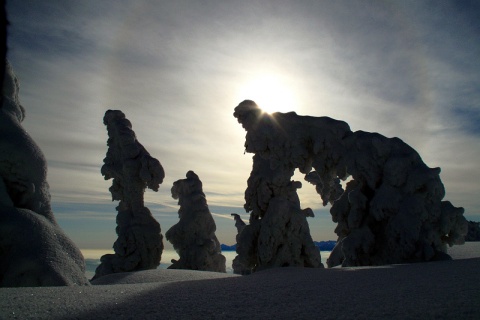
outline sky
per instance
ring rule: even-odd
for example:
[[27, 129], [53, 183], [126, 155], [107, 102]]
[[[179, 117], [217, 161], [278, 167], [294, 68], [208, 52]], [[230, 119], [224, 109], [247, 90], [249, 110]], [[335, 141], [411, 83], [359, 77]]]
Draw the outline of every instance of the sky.
[[[465, 208], [466, 219], [480, 221], [480, 20], [480, 3], [475, 1], [357, 1], [287, 0], [237, 1], [89, 0], [75, 1], [55, 0], [43, 1], [11, 0], [6, 2], [9, 22], [8, 57], [20, 82], [20, 101], [27, 111], [23, 125], [43, 151], [48, 163], [48, 177], [54, 213], [59, 224], [81, 249], [110, 249], [115, 239], [116, 202], [112, 202], [108, 189], [112, 181], [104, 181], [100, 171], [106, 151], [107, 132], [102, 120], [106, 109], [121, 109], [131, 121], [139, 142], [164, 166], [166, 177], [158, 192], [146, 191], [146, 204], [161, 225], [163, 234], [178, 221], [178, 204], [169, 193], [174, 181], [185, 178], [186, 171], [194, 170], [202, 181], [208, 204], [217, 225], [217, 236], [222, 243], [235, 244], [236, 229], [229, 213], [236, 212], [247, 221], [249, 215], [243, 209], [244, 193], [252, 166], [252, 154], [244, 154], [245, 131], [232, 115], [235, 107], [245, 99], [253, 100], [266, 111], [294, 111], [299, 115], [326, 116], [347, 122], [353, 131], [360, 130], [380, 133], [388, 137], [398, 137], [416, 149], [429, 167], [442, 167], [441, 177], [446, 189], [446, 200]], [[313, 208], [317, 217], [308, 219], [313, 240], [336, 240], [335, 225], [312, 186], [304, 181], [299, 193], [302, 206]], [[297, 173], [294, 178], [303, 182], [303, 177]]]

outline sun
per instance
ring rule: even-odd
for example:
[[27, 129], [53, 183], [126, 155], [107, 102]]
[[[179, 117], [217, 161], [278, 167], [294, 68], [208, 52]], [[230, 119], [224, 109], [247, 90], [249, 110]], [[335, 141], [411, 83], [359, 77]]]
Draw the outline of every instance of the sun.
[[292, 90], [281, 77], [273, 75], [263, 75], [252, 78], [243, 85], [239, 91], [240, 100], [246, 100], [244, 99], [252, 100], [265, 112], [270, 114], [276, 112], [284, 112], [295, 111], [295, 98]]

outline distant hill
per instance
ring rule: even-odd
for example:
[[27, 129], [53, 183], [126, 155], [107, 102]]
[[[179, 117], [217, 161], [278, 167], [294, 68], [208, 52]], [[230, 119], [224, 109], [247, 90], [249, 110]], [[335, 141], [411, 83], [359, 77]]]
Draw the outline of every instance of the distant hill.
[[314, 241], [315, 245], [319, 248], [320, 251], [332, 251], [336, 244], [336, 241], [331, 240], [327, 241], [318, 241], [320, 242]]
[[480, 222], [470, 221], [468, 221], [468, 232], [466, 236], [465, 241], [480, 241]]
[[[332, 250], [336, 244], [336, 241], [330, 240], [328, 241], [318, 241], [320, 242], [314, 241], [314, 244], [318, 247], [320, 251], [332, 251]], [[225, 244], [221, 244], [221, 250], [224, 251], [235, 251], [236, 249], [236, 244], [230, 246]]]
[[236, 244], [235, 244], [231, 246], [225, 245], [226, 244], [221, 244], [221, 250], [224, 251], [236, 251]]

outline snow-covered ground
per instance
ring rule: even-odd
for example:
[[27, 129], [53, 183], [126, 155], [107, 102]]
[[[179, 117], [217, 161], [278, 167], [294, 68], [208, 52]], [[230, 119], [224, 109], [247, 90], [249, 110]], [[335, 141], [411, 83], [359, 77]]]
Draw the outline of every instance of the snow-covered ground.
[[449, 252], [455, 260], [435, 262], [375, 267], [319, 269], [297, 268], [280, 268], [259, 272], [249, 276], [182, 270], [158, 270], [112, 275], [102, 280], [102, 284], [82, 287], [0, 288], [0, 319], [177, 319], [373, 319], [480, 319], [480, 243], [468, 243], [463, 246], [453, 246]]

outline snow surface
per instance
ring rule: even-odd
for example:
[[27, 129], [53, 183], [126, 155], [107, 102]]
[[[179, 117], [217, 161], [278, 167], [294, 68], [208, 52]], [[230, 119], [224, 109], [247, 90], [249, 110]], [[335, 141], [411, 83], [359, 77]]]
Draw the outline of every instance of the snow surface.
[[61, 229], [58, 225], [52, 223], [45, 217], [27, 209], [0, 207], [0, 287], [11, 287], [22, 286], [26, 287], [41, 286], [90, 285], [85, 276], [85, 265], [83, 256], [76, 246]]
[[153, 270], [105, 276], [97, 281], [110, 284], [81, 287], [0, 288], [0, 319], [215, 319], [436, 319], [480, 319], [480, 273], [480, 243], [468, 243], [462, 246], [455, 246], [448, 250], [451, 256], [456, 258], [458, 250], [465, 259], [458, 260], [373, 267], [354, 267], [323, 269], [319, 268], [277, 268], [261, 271], [248, 276], [238, 276], [219, 273], [184, 270]]

